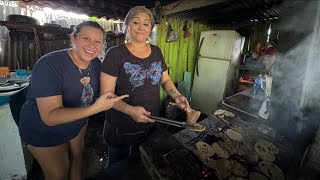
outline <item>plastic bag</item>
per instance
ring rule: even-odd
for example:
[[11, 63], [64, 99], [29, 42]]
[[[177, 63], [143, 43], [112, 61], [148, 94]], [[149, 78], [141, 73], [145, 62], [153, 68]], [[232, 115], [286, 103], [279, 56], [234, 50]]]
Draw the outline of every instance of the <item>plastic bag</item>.
[[168, 26], [167, 30], [168, 28], [166, 40], [167, 42], [171, 42], [175, 41], [179, 38], [179, 34], [177, 32], [173, 31], [173, 30], [169, 22], [168, 21]]

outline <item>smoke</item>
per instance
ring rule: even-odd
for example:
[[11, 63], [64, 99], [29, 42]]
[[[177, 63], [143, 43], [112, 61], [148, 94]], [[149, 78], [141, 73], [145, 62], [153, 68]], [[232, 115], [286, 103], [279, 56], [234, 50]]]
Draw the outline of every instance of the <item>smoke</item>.
[[[277, 50], [276, 60], [272, 73], [273, 77], [273, 81], [271, 103], [271, 113], [270, 119], [274, 128], [284, 131], [289, 135], [297, 131], [297, 125], [303, 120], [305, 124], [306, 117], [305, 112], [307, 108], [316, 109], [320, 110], [320, 91], [318, 90], [320, 87], [320, 80], [318, 75], [320, 75], [319, 48], [319, 43], [320, 39], [319, 34], [320, 29], [319, 25], [320, 17], [320, 3], [316, 0], [312, 0], [308, 2], [300, 0], [294, 1], [284, 1], [281, 13], [279, 28], [280, 33]], [[308, 114], [310, 120], [314, 120], [316, 111]]]

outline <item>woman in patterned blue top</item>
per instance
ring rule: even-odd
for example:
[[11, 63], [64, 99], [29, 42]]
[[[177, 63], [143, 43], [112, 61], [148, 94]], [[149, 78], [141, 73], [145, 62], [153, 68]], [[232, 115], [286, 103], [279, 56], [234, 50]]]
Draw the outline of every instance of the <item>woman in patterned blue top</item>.
[[171, 80], [168, 74], [168, 70], [161, 51], [157, 46], [154, 46], [146, 42], [154, 25], [154, 20], [152, 14], [149, 9], [141, 6], [136, 6], [129, 11], [124, 21], [124, 25], [127, 41], [129, 42], [109, 49], [105, 59], [101, 67], [101, 94], [112, 91], [116, 94], [128, 94], [130, 97], [116, 103], [111, 110], [106, 111], [106, 118], [104, 130], [104, 138], [108, 145], [108, 161], [106, 166], [106, 170], [111, 176], [115, 176], [119, 179], [118, 175], [124, 175], [127, 171], [123, 171], [127, 165], [126, 159], [137, 151], [139, 144], [147, 138], [154, 126], [153, 120], [148, 117], [148, 115], [158, 116], [160, 111], [160, 85], [177, 103], [181, 104], [180, 109], [188, 108], [189, 104], [186, 98], [180, 94]]
[[45, 176], [45, 179], [66, 179], [68, 172], [71, 180], [81, 180], [81, 170], [82, 153], [84, 146], [84, 137], [89, 116], [108, 109], [112, 107], [114, 103], [127, 96], [116, 97], [113, 93], [108, 92], [101, 96], [95, 101], [95, 97], [99, 97], [100, 62], [96, 57], [101, 52], [104, 39], [104, 31], [98, 23], [90, 21], [85, 21], [76, 26], [73, 33], [70, 36], [73, 47], [69, 49], [52, 52], [41, 57], [34, 66], [30, 83], [27, 94], [27, 100], [21, 109], [19, 127], [21, 138], [27, 145], [28, 149], [39, 163]]

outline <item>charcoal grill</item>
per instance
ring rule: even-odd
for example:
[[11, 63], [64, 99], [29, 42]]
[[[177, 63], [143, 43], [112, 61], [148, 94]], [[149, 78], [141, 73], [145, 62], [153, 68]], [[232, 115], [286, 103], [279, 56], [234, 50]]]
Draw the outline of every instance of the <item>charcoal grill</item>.
[[[195, 144], [199, 141], [203, 141], [210, 144], [220, 139], [212, 134], [219, 132], [223, 132], [229, 128], [227, 124], [214, 115], [209, 115], [208, 118], [199, 123], [207, 127], [204, 132], [192, 132], [185, 130], [180, 131], [169, 138], [149, 142], [141, 148], [143, 154], [148, 157], [148, 168], [152, 168], [157, 171], [155, 179], [179, 179], [183, 180], [190, 179], [217, 179], [214, 173], [214, 171], [209, 168], [194, 155], [193, 155], [192, 151], [196, 149]], [[279, 149], [279, 153], [276, 156], [275, 164], [280, 167], [285, 174], [289, 174], [292, 163], [291, 161], [293, 154], [292, 144], [285, 138], [265, 126], [243, 121], [238, 117], [229, 117], [228, 121], [234, 126], [239, 127], [239, 131], [249, 143], [253, 145], [258, 139], [263, 139], [273, 143]], [[243, 164], [248, 170], [248, 172], [256, 167], [256, 165], [240, 163]], [[230, 157], [233, 159], [237, 159], [236, 155], [235, 157]]]

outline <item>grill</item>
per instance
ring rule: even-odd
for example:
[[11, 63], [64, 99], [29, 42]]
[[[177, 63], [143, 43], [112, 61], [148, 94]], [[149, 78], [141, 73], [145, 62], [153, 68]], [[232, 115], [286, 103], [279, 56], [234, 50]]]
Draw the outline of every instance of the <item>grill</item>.
[[[180, 131], [169, 138], [158, 139], [147, 142], [140, 147], [145, 165], [154, 172], [153, 179], [179, 179], [183, 180], [190, 179], [217, 179], [214, 170], [207, 166], [196, 156], [192, 152], [196, 151], [196, 142], [201, 141], [211, 144], [222, 139], [217, 134], [224, 131], [229, 128], [226, 122], [222, 121], [217, 117], [213, 115], [209, 115], [209, 117], [201, 122], [202, 125], [206, 126], [206, 131], [202, 132], [192, 132], [185, 130]], [[263, 139], [274, 144], [278, 148], [279, 152], [276, 156], [276, 159], [273, 163], [280, 167], [285, 174], [289, 173], [293, 163], [292, 164], [293, 149], [292, 144], [284, 137], [283, 137], [276, 132], [264, 125], [260, 125], [243, 121], [238, 117], [229, 118], [225, 119], [232, 123], [243, 136], [246, 141], [253, 146], [258, 139]], [[244, 166], [248, 172], [253, 171], [257, 171], [258, 168], [256, 164], [249, 163], [245, 161], [238, 155], [231, 155], [230, 159], [235, 160]], [[219, 159], [215, 154], [211, 159]]]

